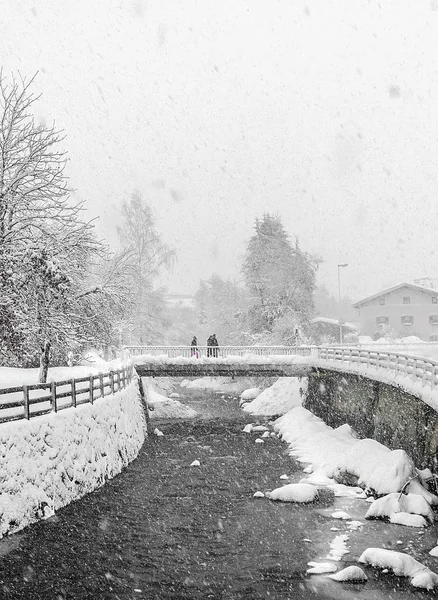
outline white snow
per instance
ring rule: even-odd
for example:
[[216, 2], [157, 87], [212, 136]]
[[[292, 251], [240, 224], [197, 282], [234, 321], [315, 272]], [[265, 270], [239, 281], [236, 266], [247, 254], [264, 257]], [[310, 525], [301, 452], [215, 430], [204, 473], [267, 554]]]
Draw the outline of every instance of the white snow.
[[151, 419], [176, 418], [195, 418], [198, 414], [196, 411], [180, 402], [162, 395], [150, 388], [149, 388], [147, 393], [149, 402], [152, 406], [153, 411], [150, 415]]
[[245, 390], [241, 393], [240, 398], [245, 401], [253, 400], [254, 399], [261, 393], [261, 389], [257, 387], [253, 388], [250, 388]]
[[200, 461], [196, 459], [196, 460], [193, 461], [190, 465], [190, 467], [199, 467], [200, 465]]
[[316, 574], [331, 573], [337, 570], [337, 566], [332, 563], [320, 563], [311, 561], [307, 564], [311, 567], [305, 571], [309, 574]]
[[260, 491], [256, 491], [253, 495], [253, 497], [257, 498], [261, 498], [265, 497], [265, 494], [264, 493]]
[[86, 404], [57, 413], [34, 418], [28, 421], [19, 421], [2, 424], [0, 431], [0, 535], [15, 532], [92, 491], [117, 474], [136, 457], [145, 437], [145, 423], [136, 380], [130, 385], [113, 396], [96, 400], [94, 404]]
[[415, 527], [419, 528], [423, 527], [427, 527], [428, 523], [424, 517], [420, 515], [407, 513], [403, 512], [395, 513], [390, 515], [390, 522], [394, 524], [398, 524], [411, 527]]
[[[333, 479], [346, 472], [357, 477], [359, 486], [372, 489], [379, 495], [400, 491], [405, 483], [417, 473], [415, 467], [409, 456], [402, 450], [391, 451], [377, 441], [370, 439], [358, 439], [351, 428], [344, 426], [334, 429], [326, 425], [321, 419], [302, 407], [295, 407], [274, 422], [274, 428], [289, 445], [291, 455], [301, 462], [312, 464], [313, 477], [319, 476]], [[436, 503], [438, 499], [430, 494], [415, 478], [407, 487], [406, 492], [414, 489], [418, 495], [422, 495], [431, 503]]]
[[369, 564], [375, 567], [391, 570], [397, 576], [410, 577], [412, 585], [430, 590], [438, 587], [438, 576], [422, 564], [410, 556], [406, 554], [386, 549], [378, 548], [367, 548], [359, 558], [359, 562]]
[[406, 513], [410, 514], [421, 515], [427, 519], [432, 523], [435, 519], [430, 505], [423, 496], [416, 494], [410, 494], [391, 493], [375, 500], [370, 506], [365, 515], [365, 519], [382, 518], [390, 518], [396, 513]]
[[334, 539], [330, 544], [330, 552], [326, 558], [330, 560], [339, 561], [341, 560], [343, 555], [347, 554], [349, 551], [347, 547], [347, 542], [350, 537], [346, 534], [342, 534], [335, 537]]
[[352, 565], [347, 567], [336, 573], [327, 576], [335, 581], [346, 582], [365, 582], [368, 578], [364, 572], [360, 567]]
[[318, 496], [318, 489], [311, 484], [299, 483], [297, 484], [287, 484], [270, 492], [268, 497], [272, 500], [276, 500], [286, 502], [306, 503], [315, 501]]
[[263, 415], [267, 416], [283, 414], [295, 406], [300, 406], [302, 402], [302, 397], [307, 385], [307, 378], [300, 379], [295, 377], [285, 377], [279, 379], [271, 386], [259, 394], [252, 402], [245, 405], [243, 409], [244, 411], [254, 415]]

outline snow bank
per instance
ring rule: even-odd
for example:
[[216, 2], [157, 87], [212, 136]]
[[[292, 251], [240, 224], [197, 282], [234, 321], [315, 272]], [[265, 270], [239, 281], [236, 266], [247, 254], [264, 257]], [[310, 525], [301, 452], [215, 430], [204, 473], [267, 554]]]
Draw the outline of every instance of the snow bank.
[[243, 407], [243, 411], [256, 415], [264, 415], [266, 416], [284, 414], [292, 408], [301, 405], [302, 401], [302, 396], [307, 387], [307, 378], [300, 379], [295, 377], [286, 377], [278, 379], [275, 383], [260, 394], [250, 403]]
[[239, 394], [248, 387], [248, 380], [245, 378], [238, 378], [234, 380], [224, 377], [204, 377], [191, 381], [186, 379], [181, 382], [180, 386], [187, 389], [206, 390], [215, 391], [223, 393]]
[[135, 380], [128, 387], [112, 396], [96, 400], [94, 404], [86, 404], [54, 414], [37, 417], [29, 421], [18, 421], [0, 425], [0, 536], [17, 531], [42, 517], [50, 516], [53, 512], [99, 487], [107, 480], [118, 474], [130, 462], [136, 458], [145, 438], [144, 415], [138, 392], [138, 386]]
[[152, 405], [153, 410], [150, 414], [151, 419], [158, 418], [193, 418], [199, 415], [197, 412], [191, 408], [176, 400], [163, 396], [153, 389], [149, 389], [148, 392], [149, 399], [149, 404]]
[[389, 569], [397, 576], [411, 577], [411, 584], [417, 587], [431, 590], [438, 587], [438, 576], [422, 564], [407, 554], [380, 548], [367, 548], [359, 558], [359, 562], [369, 564], [375, 567], [379, 567], [383, 569]]
[[261, 389], [257, 387], [253, 388], [250, 388], [243, 391], [240, 396], [241, 400], [247, 401], [254, 400], [261, 393]]
[[[378, 442], [370, 439], [358, 440], [353, 430], [347, 425], [334, 429], [326, 425], [321, 419], [302, 407], [295, 407], [274, 422], [274, 428], [290, 446], [290, 454], [303, 463], [310, 463], [310, 470], [317, 474], [319, 479], [330, 478], [343, 483], [346, 478], [365, 488], [371, 489], [378, 495], [385, 495], [392, 492], [399, 492], [408, 480], [417, 473], [413, 462], [403, 450], [390, 450]], [[423, 496], [430, 503], [436, 503], [438, 499], [430, 494], [415, 478], [406, 488], [407, 492], [415, 489], [415, 493]]]

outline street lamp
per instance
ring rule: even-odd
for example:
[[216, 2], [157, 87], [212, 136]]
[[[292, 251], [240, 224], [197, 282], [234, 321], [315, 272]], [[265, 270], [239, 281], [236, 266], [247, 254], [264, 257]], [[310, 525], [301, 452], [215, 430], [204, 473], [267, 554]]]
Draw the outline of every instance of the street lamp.
[[[340, 269], [343, 268], [348, 267], [348, 263], [342, 263], [344, 264], [339, 264], [337, 265], [338, 271], [338, 294], [339, 304], [341, 301], [341, 286]], [[342, 344], [343, 340], [342, 327], [342, 320], [340, 317], [339, 322], [339, 326], [340, 330], [339, 335], [340, 344]]]

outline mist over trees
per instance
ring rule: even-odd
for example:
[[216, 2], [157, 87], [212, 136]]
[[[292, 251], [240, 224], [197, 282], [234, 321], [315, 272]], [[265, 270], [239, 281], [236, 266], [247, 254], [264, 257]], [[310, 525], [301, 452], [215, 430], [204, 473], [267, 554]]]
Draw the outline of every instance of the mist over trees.
[[65, 364], [75, 355], [90, 347], [113, 348], [123, 343], [125, 331], [131, 329], [139, 332], [135, 342], [150, 342], [155, 339], [164, 320], [162, 292], [153, 291], [152, 282], [159, 270], [170, 262], [173, 253], [162, 244], [155, 229], [151, 211], [137, 194], [123, 206], [120, 230], [121, 250], [113, 253], [97, 238], [93, 224], [86, 219], [83, 204], [72, 201], [65, 171], [67, 157], [61, 146], [64, 141], [63, 135], [53, 127], [37, 124], [32, 113], [33, 106], [38, 98], [31, 90], [34, 79], [6, 79], [0, 72], [0, 365], [31, 367], [40, 366], [40, 381], [45, 381], [50, 360], [55, 364]]

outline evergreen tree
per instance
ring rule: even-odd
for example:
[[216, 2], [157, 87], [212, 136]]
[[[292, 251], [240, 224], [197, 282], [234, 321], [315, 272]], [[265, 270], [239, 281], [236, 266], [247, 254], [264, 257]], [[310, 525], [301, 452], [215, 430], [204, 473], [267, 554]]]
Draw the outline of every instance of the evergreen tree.
[[250, 295], [250, 307], [248, 311], [248, 319], [251, 332], [259, 334], [263, 333], [272, 334], [276, 324], [283, 322], [288, 323], [288, 331], [291, 327], [291, 323], [298, 325], [306, 324], [313, 311], [313, 294], [315, 287], [315, 273], [317, 261], [299, 248], [298, 241], [293, 247], [280, 219], [267, 213], [255, 223], [255, 233], [249, 241], [242, 270], [246, 285]]

